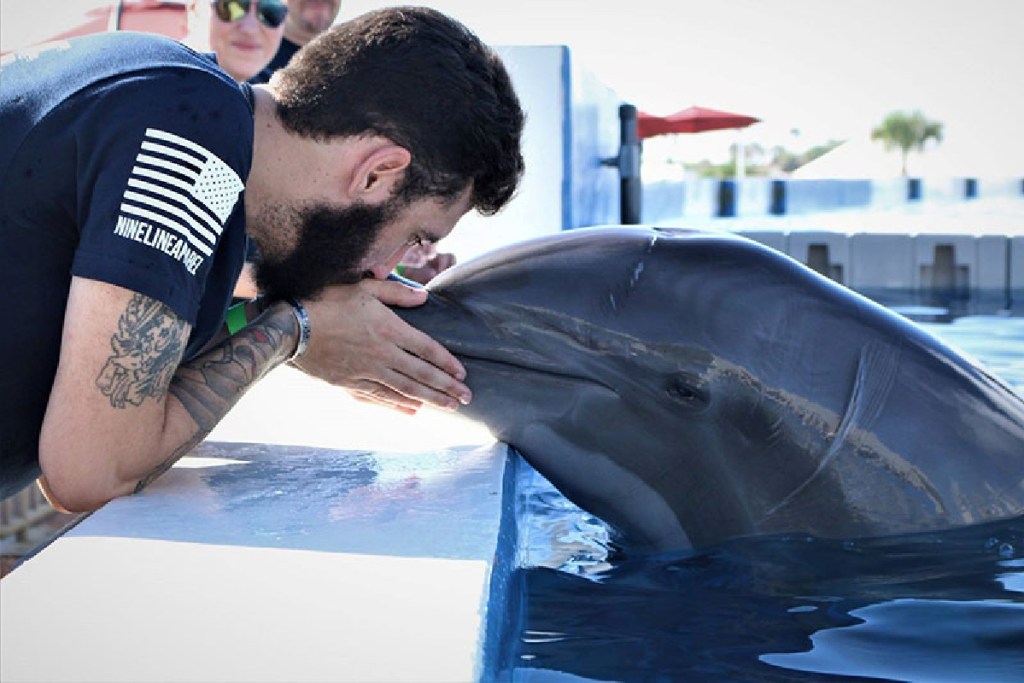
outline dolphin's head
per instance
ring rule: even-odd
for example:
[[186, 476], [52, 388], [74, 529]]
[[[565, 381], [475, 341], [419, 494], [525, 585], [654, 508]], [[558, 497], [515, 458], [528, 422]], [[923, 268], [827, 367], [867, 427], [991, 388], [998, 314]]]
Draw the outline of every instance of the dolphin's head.
[[[683, 517], [688, 509], [702, 518], [700, 535], [721, 535], [716, 523], [743, 526], [747, 503], [715, 494], [716, 482], [733, 476], [720, 455], [731, 440], [757, 438], [757, 430], [769, 430], [770, 415], [758, 415], [759, 389], [720, 353], [722, 339], [733, 337], [728, 346], [744, 343], [748, 330], [731, 328], [737, 316], [711, 314], [723, 284], [702, 281], [722, 236], [639, 228], [573, 231], [520, 244], [453, 268], [431, 282], [429, 302], [420, 308], [398, 310], [401, 316], [442, 343], [464, 362], [475, 398], [462, 414], [484, 422], [496, 437], [514, 446], [568, 497], [627, 534], [631, 548], [683, 548], [691, 543]], [[734, 249], [722, 251], [721, 258], [736, 258]]]
[[[692, 284], [679, 277], [679, 267], [665, 267], [672, 253], [656, 244], [667, 237], [652, 229], [603, 229], [599, 240], [590, 231], [582, 230], [524, 243], [451, 269], [431, 282], [429, 302], [423, 307], [399, 313], [443, 344], [466, 364], [476, 403], [488, 414], [480, 416], [502, 437], [515, 435], [530, 421], [555, 417], [568, 422], [613, 416], [631, 405], [672, 405], [671, 412], [697, 413], [708, 408], [708, 373], [713, 357], [699, 345], [687, 344], [678, 305], [665, 305]], [[495, 415], [492, 407], [500, 402], [511, 409]]]
[[[1019, 460], [1024, 404], [1006, 388], [907, 321], [771, 249], [734, 235], [631, 227], [574, 230], [510, 246], [451, 269], [432, 282], [426, 305], [396, 312], [446, 346], [464, 362], [474, 398], [462, 413], [483, 422], [495, 436], [515, 447], [570, 500], [612, 525], [629, 550], [675, 550], [747, 534], [797, 532], [849, 538], [996, 517], [993, 506], [990, 481], [1003, 482]], [[965, 486], [965, 470], [948, 468], [943, 448], [970, 455], [975, 470], [991, 473], [972, 487]], [[998, 492], [1005, 514], [1019, 510], [1019, 486]], [[921, 414], [928, 429], [908, 432], [907, 426]], [[987, 424], [982, 441], [970, 437], [979, 423]], [[962, 491], [980, 492], [965, 504]], [[976, 465], [981, 457], [991, 463], [987, 470]]]

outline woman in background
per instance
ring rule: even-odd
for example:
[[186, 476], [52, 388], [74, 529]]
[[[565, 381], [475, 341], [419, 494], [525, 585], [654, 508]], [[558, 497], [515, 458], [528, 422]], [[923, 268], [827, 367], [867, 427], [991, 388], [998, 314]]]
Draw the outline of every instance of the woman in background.
[[196, 0], [190, 5], [189, 34], [184, 41], [196, 50], [215, 52], [220, 67], [238, 82], [250, 81], [265, 82], [264, 71], [278, 50], [284, 33], [284, 22], [288, 12], [288, 5], [282, 0]]

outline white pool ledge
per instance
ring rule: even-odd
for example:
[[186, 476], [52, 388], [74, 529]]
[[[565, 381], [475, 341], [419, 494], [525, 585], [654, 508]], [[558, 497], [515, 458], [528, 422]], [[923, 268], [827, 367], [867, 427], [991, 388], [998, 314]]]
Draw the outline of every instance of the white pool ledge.
[[[140, 495], [113, 501], [0, 581], [0, 681], [290, 681], [476, 681], [491, 678], [505, 602], [503, 593], [514, 558], [498, 542], [512, 522], [506, 447], [497, 443], [441, 444], [442, 440], [481, 440], [452, 422], [434, 434], [418, 418], [382, 417], [385, 443], [399, 431], [419, 431], [420, 450], [354, 450], [325, 446], [323, 433], [317, 445], [289, 444], [278, 409], [301, 407], [306, 418], [319, 416], [335, 424], [338, 443], [373, 439], [355, 404], [319, 396], [322, 389], [294, 371], [283, 371], [264, 388], [257, 387], [233, 418], [237, 426], [263, 418], [277, 424], [278, 444], [208, 440]], [[258, 434], [266, 422], [241, 431]]]

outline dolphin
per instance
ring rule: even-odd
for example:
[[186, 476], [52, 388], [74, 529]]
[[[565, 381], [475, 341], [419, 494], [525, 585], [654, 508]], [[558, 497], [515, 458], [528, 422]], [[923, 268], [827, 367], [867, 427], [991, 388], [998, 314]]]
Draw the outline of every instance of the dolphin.
[[793, 533], [851, 539], [954, 528], [1024, 515], [1024, 400], [1004, 383], [909, 320], [824, 277], [787, 256], [744, 237], [725, 233], [610, 226], [574, 230], [510, 245], [454, 267], [432, 280], [424, 306], [395, 312], [451, 350], [466, 367], [474, 399], [461, 413], [485, 424], [496, 438], [511, 445], [572, 502], [608, 523], [624, 551], [661, 552], [704, 547], [735, 537]]

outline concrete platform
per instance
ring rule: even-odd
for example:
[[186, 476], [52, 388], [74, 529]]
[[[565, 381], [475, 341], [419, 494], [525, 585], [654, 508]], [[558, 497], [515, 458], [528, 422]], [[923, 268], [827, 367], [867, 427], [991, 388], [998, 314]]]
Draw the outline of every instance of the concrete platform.
[[283, 367], [250, 392], [212, 437], [140, 495], [113, 501], [0, 581], [0, 681], [21, 681], [471, 681], [489, 677], [496, 645], [495, 624], [502, 623], [503, 588], [514, 558], [498, 548], [503, 525], [514, 524], [509, 501], [506, 448], [474, 424], [432, 411], [412, 419], [355, 403], [342, 392]]
[[795, 230], [788, 231], [745, 229], [737, 233], [784, 253], [840, 283], [859, 291], [874, 292], [885, 290], [916, 292], [963, 290], [1001, 293], [1006, 300], [1024, 288], [1024, 236], [988, 234], [852, 232], [817, 230]]

